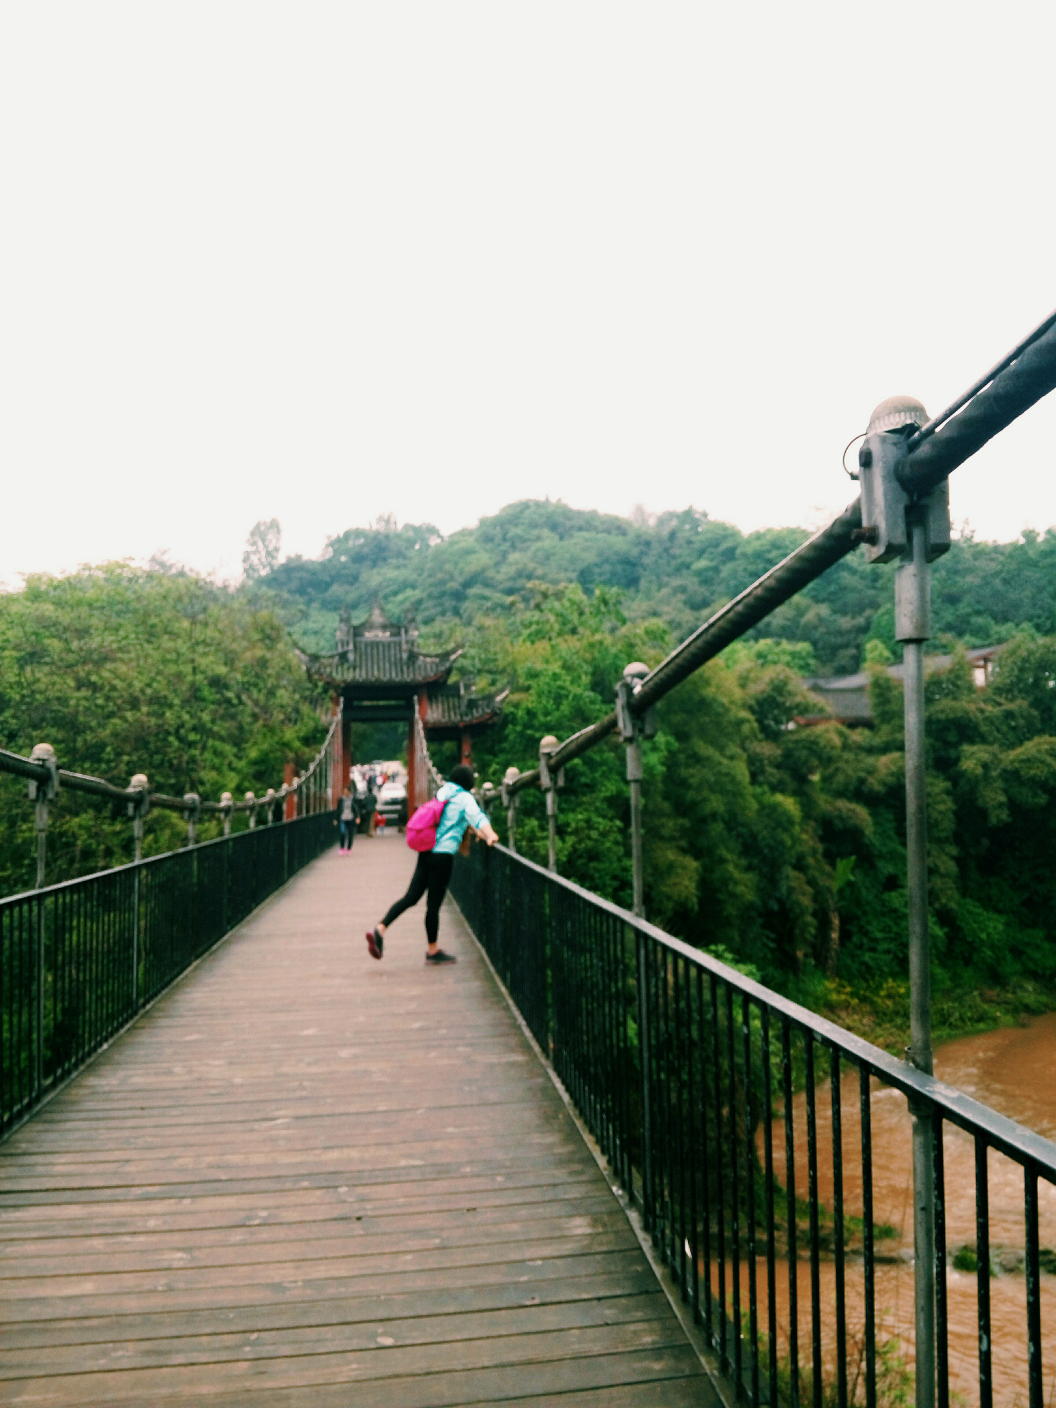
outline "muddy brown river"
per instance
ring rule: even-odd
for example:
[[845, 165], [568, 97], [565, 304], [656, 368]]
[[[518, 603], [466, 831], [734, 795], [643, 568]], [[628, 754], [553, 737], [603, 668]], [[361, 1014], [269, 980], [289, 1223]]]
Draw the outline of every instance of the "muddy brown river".
[[[951, 1041], [935, 1053], [936, 1076], [1050, 1139], [1056, 1139], [1056, 1013], [1031, 1020], [1029, 1025]], [[874, 1223], [888, 1223], [896, 1235], [878, 1241], [875, 1283], [878, 1338], [898, 1338], [900, 1356], [913, 1365], [912, 1171], [911, 1120], [901, 1093], [874, 1082], [871, 1097]], [[1022, 1169], [1000, 1154], [989, 1153], [990, 1255], [997, 1274], [990, 1279], [994, 1408], [1028, 1403]], [[947, 1273], [951, 1391], [962, 1404], [979, 1403], [976, 1274], [949, 1266]], [[957, 1248], [975, 1244], [974, 1143], [969, 1135], [946, 1125], [944, 1149], [947, 1202], [947, 1244], [951, 1259]], [[847, 1214], [862, 1214], [859, 1087], [856, 1069], [841, 1084], [844, 1201]], [[1056, 1275], [1042, 1274], [1043, 1366], [1046, 1404], [1056, 1404]], [[833, 1190], [831, 1116], [827, 1085], [817, 1088], [819, 1199], [831, 1208]], [[822, 1353], [830, 1371], [835, 1358], [835, 1269], [831, 1260], [821, 1263]], [[853, 1344], [864, 1325], [863, 1271], [860, 1256], [850, 1256], [846, 1268], [848, 1340]], [[810, 1365], [810, 1260], [797, 1262], [799, 1359], [802, 1366]], [[807, 1197], [806, 1097], [799, 1095], [793, 1113], [797, 1195]], [[1040, 1247], [1056, 1250], [1056, 1187], [1039, 1182]], [[788, 1352], [788, 1262], [779, 1262], [775, 1295], [782, 1353]], [[784, 1123], [774, 1122], [774, 1175], [785, 1183]], [[761, 1327], [766, 1326], [766, 1263], [763, 1257], [757, 1263]], [[742, 1306], [747, 1304], [748, 1267], [742, 1263]]]

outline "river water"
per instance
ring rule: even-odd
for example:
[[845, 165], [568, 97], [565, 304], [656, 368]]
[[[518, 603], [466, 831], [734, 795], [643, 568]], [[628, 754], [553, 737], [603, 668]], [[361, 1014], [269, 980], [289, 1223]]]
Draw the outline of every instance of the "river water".
[[[935, 1053], [937, 1077], [1049, 1138], [1056, 1139], [1056, 1017], [1055, 1013], [1031, 1020], [1029, 1025], [951, 1041]], [[876, 1310], [881, 1337], [898, 1339], [901, 1358], [913, 1365], [912, 1173], [911, 1122], [903, 1095], [874, 1081], [870, 1101], [872, 1134], [874, 1223], [889, 1225], [895, 1235], [877, 1241]], [[1019, 1166], [991, 1150], [988, 1161], [991, 1259], [997, 1274], [990, 1279], [994, 1408], [1011, 1408], [1028, 1403], [1025, 1288], [1023, 1175]], [[979, 1403], [976, 1274], [950, 1265], [947, 1272], [951, 1391], [963, 1405]], [[944, 1143], [949, 1261], [960, 1246], [975, 1244], [974, 1142], [966, 1133], [946, 1125]], [[841, 1081], [842, 1136], [845, 1213], [861, 1215], [862, 1202], [859, 1077], [856, 1068]], [[1042, 1274], [1043, 1366], [1046, 1404], [1056, 1404], [1056, 1275]], [[831, 1209], [833, 1188], [831, 1114], [827, 1083], [817, 1089], [819, 1199]], [[864, 1290], [859, 1238], [852, 1240], [846, 1271], [848, 1339], [854, 1345], [864, 1324]], [[800, 1365], [811, 1363], [811, 1290], [809, 1261], [802, 1240], [796, 1274]], [[822, 1354], [829, 1373], [835, 1360], [835, 1268], [831, 1259], [821, 1262]], [[807, 1197], [806, 1102], [800, 1094], [793, 1109], [796, 1187], [799, 1198]], [[1056, 1187], [1039, 1182], [1040, 1246], [1056, 1250]], [[788, 1263], [778, 1265], [775, 1297], [782, 1354], [787, 1352], [789, 1290]], [[773, 1135], [775, 1176], [785, 1184], [785, 1124], [776, 1121]], [[757, 1261], [761, 1328], [766, 1326], [766, 1263]], [[747, 1304], [747, 1267], [742, 1265], [742, 1306]], [[854, 1379], [857, 1352], [851, 1351], [850, 1378]]]

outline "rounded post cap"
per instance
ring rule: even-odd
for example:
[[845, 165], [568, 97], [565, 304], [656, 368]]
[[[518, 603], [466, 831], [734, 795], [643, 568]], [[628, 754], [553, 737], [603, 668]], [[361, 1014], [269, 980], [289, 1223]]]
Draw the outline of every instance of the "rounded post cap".
[[628, 681], [632, 682], [643, 679], [651, 673], [650, 668], [642, 662], [637, 661], [627, 664], [623, 671], [623, 678]]
[[496, 790], [493, 784], [489, 781], [485, 781], [481, 788], [482, 794], [490, 796]]
[[508, 785], [515, 781], [520, 774], [519, 770], [516, 766], [512, 765], [506, 769], [504, 776], [504, 783]]
[[244, 800], [251, 803], [256, 801], [256, 798], [254, 792], [250, 790], [244, 794]]
[[233, 797], [230, 791], [224, 791], [221, 796], [221, 805], [228, 807], [233, 806]]
[[54, 747], [48, 743], [43, 742], [34, 745], [30, 756], [32, 761], [44, 762], [49, 761], [55, 761], [56, 755]]
[[265, 801], [272, 799], [276, 796], [275, 788], [268, 788], [265, 797]]
[[911, 425], [918, 429], [925, 425], [929, 419], [926, 409], [920, 401], [910, 396], [900, 395], [888, 398], [880, 403], [872, 412], [866, 432], [867, 436], [876, 433], [898, 430]]
[[149, 779], [145, 773], [136, 773], [131, 777], [129, 785], [129, 790], [146, 792], [149, 788]]
[[540, 739], [539, 750], [540, 754], [554, 752], [559, 745], [559, 741], [555, 735], [549, 734]]

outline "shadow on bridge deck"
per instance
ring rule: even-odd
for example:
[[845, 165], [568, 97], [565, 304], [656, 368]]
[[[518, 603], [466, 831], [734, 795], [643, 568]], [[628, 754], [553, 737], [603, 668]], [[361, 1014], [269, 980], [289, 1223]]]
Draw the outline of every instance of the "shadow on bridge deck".
[[327, 853], [249, 920], [0, 1149], [3, 1258], [0, 1264], [0, 1402], [11, 1405], [185, 1404], [192, 1401], [257, 1408], [367, 1408], [517, 1402], [521, 1405], [717, 1405], [717, 1400], [619, 1205], [542, 1068], [519, 1030], [455, 908], [446, 906], [440, 940], [460, 957], [458, 967], [426, 971], [421, 907], [395, 924], [383, 964], [369, 959], [362, 933], [408, 880], [414, 859], [399, 839], [358, 839], [352, 858]]

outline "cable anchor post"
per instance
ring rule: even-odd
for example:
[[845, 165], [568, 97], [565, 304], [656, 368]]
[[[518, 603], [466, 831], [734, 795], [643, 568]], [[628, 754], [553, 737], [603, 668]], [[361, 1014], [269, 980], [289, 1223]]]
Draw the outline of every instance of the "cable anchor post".
[[193, 848], [196, 844], [196, 830], [200, 812], [201, 800], [199, 794], [192, 792], [184, 793], [183, 802], [183, 817], [188, 827], [188, 833], [187, 848]]
[[641, 719], [633, 710], [634, 695], [641, 682], [650, 672], [648, 666], [641, 662], [632, 662], [626, 666], [616, 688], [617, 726], [626, 751], [626, 775], [629, 786], [632, 875], [632, 911], [638, 917], [645, 918], [644, 881], [644, 857], [642, 827], [641, 786], [643, 778], [641, 739], [656, 736], [655, 712], [650, 708]]
[[545, 792], [548, 827], [548, 868], [552, 873], [557, 874], [556, 851], [556, 819], [558, 807], [556, 788], [564, 780], [559, 773], [556, 778], [550, 766], [552, 757], [559, 747], [559, 740], [553, 734], [544, 736], [539, 745], [539, 761], [540, 787]]
[[138, 864], [142, 859], [145, 820], [149, 812], [149, 779], [145, 773], [137, 773], [131, 777], [127, 790], [134, 794], [129, 801], [127, 811], [133, 822], [134, 852], [134, 860]]
[[[903, 645], [907, 876], [911, 1015], [911, 1040], [906, 1059], [918, 1070], [932, 1075], [925, 731], [924, 645], [931, 635], [930, 604], [930, 563], [950, 549], [951, 533], [947, 479], [926, 494], [913, 497], [903, 485], [910, 438], [929, 422], [922, 403], [905, 396], [891, 398], [874, 409], [859, 456], [863, 532], [867, 560], [876, 563], [900, 561], [895, 574], [895, 639]], [[935, 1203], [930, 1114], [918, 1105], [913, 1110], [916, 1408], [934, 1408], [936, 1395], [936, 1338]]]
[[54, 747], [47, 743], [39, 743], [33, 746], [30, 757], [32, 761], [41, 765], [47, 769], [47, 777], [39, 781], [31, 779], [28, 783], [28, 795], [30, 800], [35, 800], [35, 825], [37, 844], [36, 888], [42, 888], [45, 883], [47, 852], [48, 802], [56, 798], [60, 789], [57, 761]]
[[510, 851], [516, 854], [516, 828], [517, 794], [509, 789], [519, 776], [519, 769], [512, 765], [505, 772], [500, 792], [501, 801], [506, 810], [507, 822], [507, 840]]

